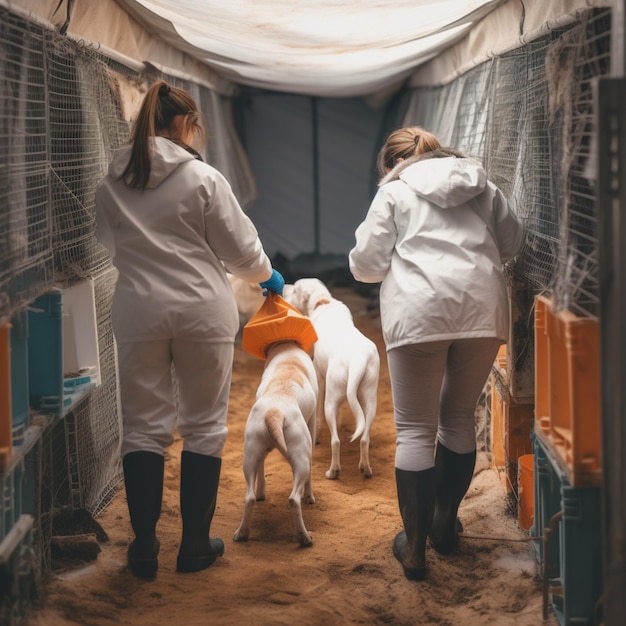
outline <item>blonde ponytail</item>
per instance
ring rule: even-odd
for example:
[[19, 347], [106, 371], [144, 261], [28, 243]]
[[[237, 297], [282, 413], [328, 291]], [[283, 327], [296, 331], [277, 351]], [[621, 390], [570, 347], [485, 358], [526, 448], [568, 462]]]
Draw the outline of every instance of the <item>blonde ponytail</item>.
[[385, 143], [379, 152], [377, 160], [377, 166], [378, 174], [382, 177], [389, 171], [395, 167], [399, 161], [423, 154], [441, 147], [439, 142], [436, 136], [426, 131], [422, 128], [418, 126], [397, 129], [390, 134]]

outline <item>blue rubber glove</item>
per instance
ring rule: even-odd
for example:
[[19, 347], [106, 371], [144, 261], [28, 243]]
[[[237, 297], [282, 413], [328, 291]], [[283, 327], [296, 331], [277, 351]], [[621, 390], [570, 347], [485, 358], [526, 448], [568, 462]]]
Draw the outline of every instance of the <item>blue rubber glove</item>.
[[278, 295], [282, 295], [283, 289], [285, 282], [283, 277], [277, 270], [273, 269], [271, 277], [267, 280], [259, 283], [259, 284], [264, 290], [263, 295], [267, 297], [268, 290], [270, 290], [278, 294]]

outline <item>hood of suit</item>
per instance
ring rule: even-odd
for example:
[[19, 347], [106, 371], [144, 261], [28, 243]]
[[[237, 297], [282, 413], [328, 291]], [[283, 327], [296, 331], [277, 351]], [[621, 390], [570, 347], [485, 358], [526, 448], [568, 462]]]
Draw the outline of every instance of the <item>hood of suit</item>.
[[[152, 137], [149, 145], [151, 166], [149, 179], [146, 188], [153, 189], [159, 186], [182, 163], [195, 159], [196, 157], [185, 149], [164, 137]], [[126, 167], [130, 158], [132, 146], [127, 146], [116, 152], [107, 172], [116, 179], [120, 178]]]
[[483, 192], [487, 184], [487, 176], [483, 167], [471, 158], [450, 157], [426, 158], [415, 157], [401, 162], [381, 180], [380, 186], [396, 180], [400, 180], [410, 187], [416, 195], [441, 208], [449, 208], [462, 205]]

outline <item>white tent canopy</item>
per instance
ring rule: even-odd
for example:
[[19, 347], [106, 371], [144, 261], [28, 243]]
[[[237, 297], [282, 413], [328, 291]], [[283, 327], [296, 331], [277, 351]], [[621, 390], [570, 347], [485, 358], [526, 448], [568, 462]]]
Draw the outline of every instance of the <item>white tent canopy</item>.
[[166, 71], [174, 70], [198, 76], [198, 64], [205, 67], [205, 80], [222, 92], [229, 90], [224, 81], [282, 92], [325, 97], [368, 96], [398, 86], [416, 68], [467, 35], [474, 24], [508, 0], [288, 0], [73, 0], [0, 0], [2, 4], [20, 8], [59, 27], [69, 16], [68, 35], [83, 38], [141, 63], [149, 62]]
[[375, 0], [344, 1], [338, 0], [180, 0], [117, 0], [146, 25], [149, 30], [176, 45], [176, 38], [192, 54], [234, 82], [277, 91], [329, 97], [361, 96], [383, 89], [407, 77], [413, 69], [464, 36], [475, 22], [500, 5], [504, 0], [396, 0], [392, 3]]
[[406, 79], [423, 84], [423, 76], [431, 83], [453, 78], [455, 74], [500, 52], [518, 46], [540, 34], [549, 22], [568, 21], [578, 11], [595, 6], [606, 6], [611, 0], [414, 0], [0, 0], [0, 4], [22, 11], [59, 27], [67, 20], [67, 35], [93, 42], [104, 51], [143, 64], [148, 63], [168, 73], [192, 77], [227, 95], [238, 84], [279, 92], [322, 97], [367, 97], [373, 102], [396, 90]]

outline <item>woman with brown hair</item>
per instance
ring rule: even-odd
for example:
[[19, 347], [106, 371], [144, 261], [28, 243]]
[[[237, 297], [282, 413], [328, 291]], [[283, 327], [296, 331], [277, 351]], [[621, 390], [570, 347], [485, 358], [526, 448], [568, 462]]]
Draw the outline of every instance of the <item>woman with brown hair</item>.
[[386, 345], [394, 405], [396, 441], [395, 473], [399, 506], [404, 528], [394, 539], [393, 552], [409, 580], [422, 580], [426, 573], [426, 537], [437, 551], [447, 555], [457, 547], [459, 527], [457, 510], [471, 483], [476, 457], [474, 410], [500, 345], [509, 338], [508, 296], [502, 266], [520, 250], [524, 231], [500, 190], [488, 180], [485, 171], [478, 163], [455, 150], [441, 147], [436, 137], [417, 126], [393, 131], [380, 151], [378, 161], [381, 180], [364, 222], [356, 229], [356, 244], [349, 255], [351, 273], [361, 282], [381, 282], [380, 302], [383, 336]]
[[[130, 145], [116, 153], [96, 193], [97, 238], [108, 250], [119, 273], [112, 306], [112, 322], [117, 345], [122, 414], [122, 459], [129, 514], [135, 537], [128, 549], [128, 563], [135, 576], [152, 579], [157, 572], [159, 545], [155, 528], [161, 512], [165, 448], [172, 444], [175, 423], [182, 440], [180, 500], [183, 529], [176, 569], [184, 573], [208, 568], [224, 550], [223, 540], [208, 535], [216, 504], [222, 453], [227, 433], [226, 422], [235, 340], [239, 325], [236, 303], [225, 271], [281, 294], [284, 281], [273, 268], [254, 226], [239, 205], [226, 179], [215, 169], [203, 161], [195, 148], [203, 145], [206, 135], [196, 103], [187, 92], [159, 80], [148, 89], [133, 128]], [[172, 366], [175, 373], [178, 404], [175, 400]]]

